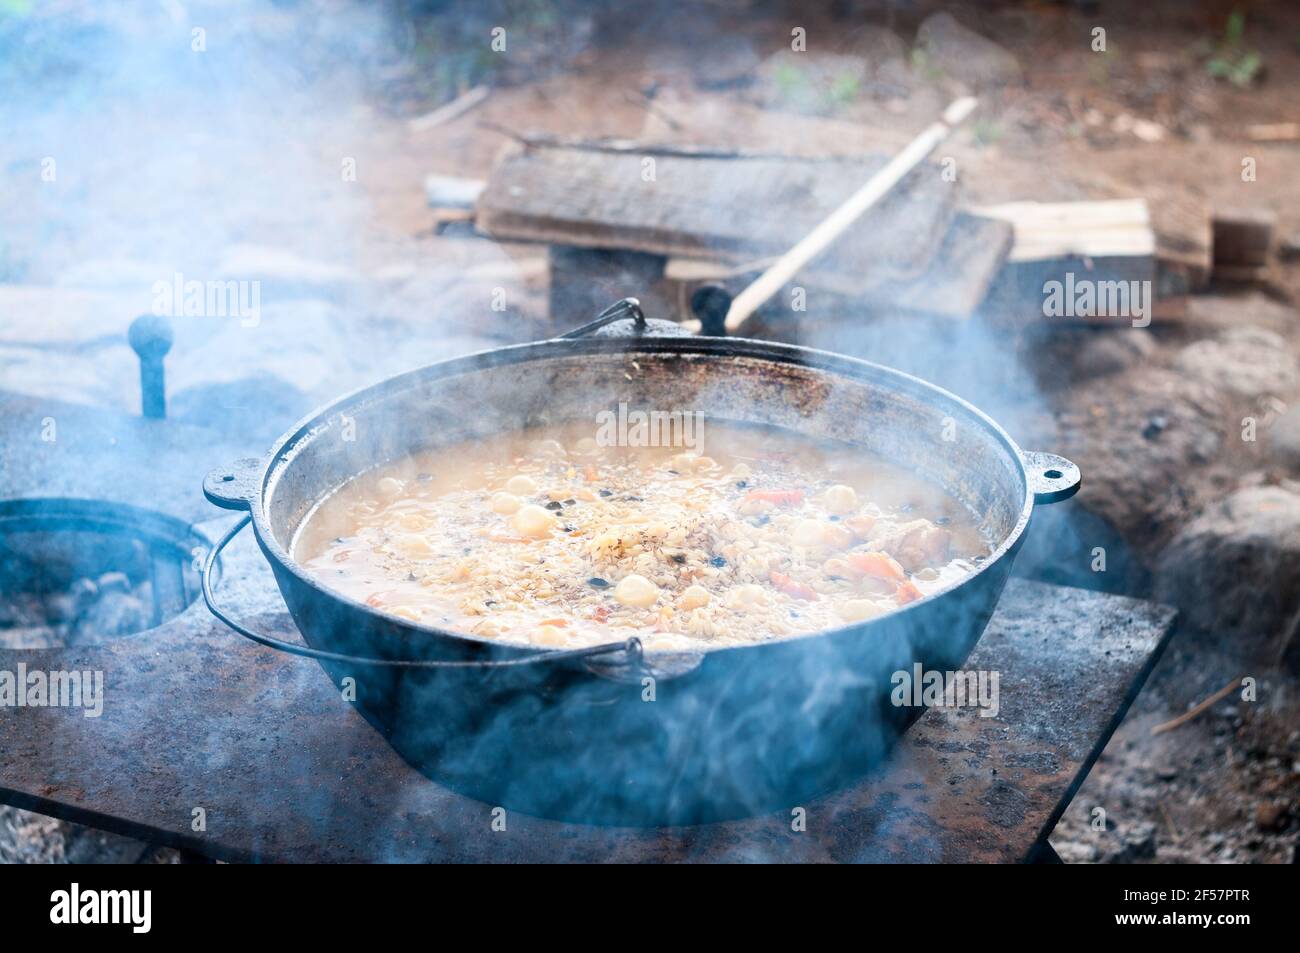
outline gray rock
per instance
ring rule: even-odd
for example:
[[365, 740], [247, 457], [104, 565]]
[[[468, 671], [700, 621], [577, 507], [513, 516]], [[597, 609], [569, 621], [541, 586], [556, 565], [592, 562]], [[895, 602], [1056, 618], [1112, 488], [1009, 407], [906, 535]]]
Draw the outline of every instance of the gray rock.
[[1209, 508], [1180, 530], [1157, 560], [1154, 579], [1155, 598], [1180, 607], [1186, 623], [1194, 629], [1234, 643], [1243, 658], [1271, 662], [1277, 659], [1277, 649], [1300, 605], [1300, 494], [1275, 486], [1242, 488]]
[[1130, 863], [1136, 860], [1153, 858], [1156, 853], [1156, 825], [1149, 821], [1140, 821], [1127, 826], [1122, 832], [1121, 846], [1114, 854], [1106, 858], [1110, 863]]
[[1286, 393], [1300, 383], [1300, 369], [1294, 355], [1283, 338], [1274, 332], [1257, 328], [1243, 327], [1226, 331], [1211, 339], [1198, 341], [1184, 348], [1174, 359], [1173, 366], [1178, 371], [1211, 384], [1235, 396], [1253, 399], [1270, 394]]
[[948, 13], [939, 11], [923, 21], [917, 31], [917, 44], [929, 58], [932, 65], [943, 73], [976, 88], [996, 87], [1020, 82], [1023, 76], [1021, 68], [1015, 56], [994, 41], [964, 26]]
[[1285, 261], [1292, 261], [1300, 259], [1300, 232], [1296, 232], [1284, 237], [1279, 241], [1277, 250], [1279, 258]]
[[1266, 442], [1266, 446], [1272, 458], [1280, 465], [1300, 475], [1300, 404], [1292, 407], [1276, 418], [1269, 427]]
[[1123, 371], [1151, 358], [1159, 348], [1155, 337], [1144, 329], [1122, 328], [1118, 329], [1098, 329], [1094, 332], [1090, 332], [1074, 356], [1075, 375], [1083, 379], [1103, 376]]
[[1100, 858], [1100, 852], [1096, 845], [1082, 841], [1061, 840], [1054, 837], [1051, 841], [1052, 846], [1063, 862], [1067, 864], [1084, 863], [1094, 863]]

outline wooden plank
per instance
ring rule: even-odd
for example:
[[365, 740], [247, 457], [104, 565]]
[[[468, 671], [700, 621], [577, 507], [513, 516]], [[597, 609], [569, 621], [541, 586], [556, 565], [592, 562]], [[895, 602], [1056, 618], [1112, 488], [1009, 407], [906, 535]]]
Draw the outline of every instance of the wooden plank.
[[[888, 160], [877, 156], [856, 160], [812, 160], [783, 157], [720, 158], [538, 147], [506, 158], [493, 173], [476, 207], [479, 228], [496, 238], [537, 240], [578, 247], [623, 249], [659, 255], [740, 260], [784, 252], [818, 224]], [[954, 214], [955, 190], [928, 164], [907, 177], [897, 191], [852, 227], [838, 247], [813, 267], [830, 272], [861, 274], [868, 269], [883, 280], [917, 276], [926, 269]]]
[[[963, 319], [975, 314], [1002, 269], [1013, 240], [1013, 228], [1007, 222], [959, 212], [925, 273], [911, 280], [876, 280], [869, 274], [855, 277], [812, 272], [797, 278], [797, 283], [836, 296], [835, 304], [818, 308], [842, 315], [876, 311], [902, 312]], [[712, 260], [669, 258], [664, 267], [664, 280], [682, 289], [674, 297], [679, 301], [689, 301], [690, 293], [703, 282], [721, 282], [732, 290], [742, 287], [768, 264], [761, 260], [738, 266]]]
[[1154, 257], [1156, 243], [1146, 202], [1140, 199], [1057, 203], [1017, 202], [977, 208], [976, 213], [1011, 222], [1015, 229], [1015, 242], [1009, 258], [1012, 263], [1050, 260], [1064, 258]]
[[918, 278], [906, 281], [886, 281], [872, 287], [862, 297], [867, 306], [884, 307], [891, 306], [906, 312], [930, 314], [955, 318], [968, 318], [978, 310], [1003, 267], [1014, 242], [1013, 227], [1008, 223], [963, 213], [958, 215], [926, 272]]
[[974, 97], [961, 97], [950, 104], [939, 119], [929, 126], [878, 170], [754, 281], [733, 299], [725, 320], [726, 330], [734, 333], [760, 306], [813, 262], [843, 248], [842, 239], [861, 220], [891, 197], [910, 173], [920, 169], [928, 157], [950, 134], [953, 128], [968, 118], [979, 103]]

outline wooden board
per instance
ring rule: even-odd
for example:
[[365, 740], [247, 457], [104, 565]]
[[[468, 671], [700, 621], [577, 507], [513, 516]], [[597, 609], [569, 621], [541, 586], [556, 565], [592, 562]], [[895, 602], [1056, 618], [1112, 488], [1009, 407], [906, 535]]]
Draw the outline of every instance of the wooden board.
[[[1010, 223], [959, 212], [923, 274], [907, 279], [880, 279], [869, 270], [856, 277], [813, 271], [796, 282], [852, 300], [835, 304], [837, 312], [887, 310], [963, 319], [975, 314], [1001, 270], [1013, 243], [1013, 230]], [[690, 290], [704, 282], [719, 281], [735, 293], [765, 267], [764, 260], [737, 267], [721, 262], [696, 259], [673, 258], [667, 260], [664, 276], [668, 282], [686, 286], [686, 292], [677, 296], [688, 301]]]
[[1093, 259], [1155, 257], [1155, 235], [1146, 201], [1138, 199], [1061, 203], [1015, 202], [975, 209], [975, 213], [1011, 222], [1015, 229], [1015, 240], [1009, 259], [1013, 263], [1080, 257]]
[[[499, 239], [534, 240], [579, 247], [620, 249], [661, 255], [743, 260], [787, 251], [888, 161], [882, 155], [856, 160], [752, 156], [729, 158], [549, 147], [525, 149], [505, 158], [494, 171], [475, 208], [479, 229]], [[810, 266], [813, 270], [855, 277], [869, 272], [877, 280], [902, 280], [924, 273], [954, 215], [955, 189], [929, 164], [909, 176], [895, 192], [854, 226], [824, 257]], [[653, 178], [648, 179], [649, 161], [653, 160]]]

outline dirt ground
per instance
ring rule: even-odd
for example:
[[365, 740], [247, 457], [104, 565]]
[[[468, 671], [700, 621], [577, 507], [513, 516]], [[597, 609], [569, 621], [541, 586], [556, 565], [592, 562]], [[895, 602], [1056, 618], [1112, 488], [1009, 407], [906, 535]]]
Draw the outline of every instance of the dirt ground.
[[[908, 52], [918, 25], [937, 5], [901, 0], [894, 3], [840, 3], [812, 13], [799, 4], [703, 2], [581, 12], [565, 7], [571, 42], [522, 65], [452, 69], [433, 89], [414, 81], [436, 56], [419, 43], [385, 47], [385, 69], [292, 78], [293, 87], [339, 88], [337, 110], [309, 94], [298, 107], [246, 113], [266, 153], [234, 149], [209, 168], [189, 169], [171, 204], [135, 219], [130, 190], [106, 213], [118, 235], [133, 236], [123, 256], [147, 257], [163, 238], [175, 245], [178, 226], [209, 182], [222, 201], [206, 205], [190, 271], [211, 267], [224, 244], [244, 240], [283, 247], [351, 274], [356, 291], [327, 318], [340, 343], [322, 352], [320, 373], [284, 370], [308, 397], [318, 399], [482, 340], [523, 340], [549, 332], [543, 248], [436, 234], [421, 184], [429, 172], [483, 178], [514, 132], [848, 154], [892, 149], [927, 124], [963, 85]], [[1282, 237], [1300, 233], [1300, 142], [1251, 142], [1250, 125], [1296, 121], [1300, 76], [1300, 5], [1244, 2], [1247, 47], [1259, 54], [1263, 70], [1242, 86], [1212, 76], [1206, 64], [1222, 44], [1231, 4], [1164, 2], [1142, 4], [1018, 3], [944, 6], [1015, 56], [1024, 81], [983, 91], [980, 118], [951, 141], [967, 202], [1186, 195], [1217, 205], [1274, 209]], [[1181, 631], [1056, 830], [1052, 842], [1065, 861], [1295, 862], [1300, 815], [1300, 706], [1295, 679], [1281, 670], [1248, 668], [1231, 645]], [[788, 45], [792, 25], [806, 28], [810, 54], [855, 54], [888, 30], [903, 47], [903, 72], [827, 104], [772, 101], [761, 89], [727, 82]], [[16, 217], [41, 227], [0, 235], [0, 281], [61, 285], [70, 271], [105, 256], [103, 222], [81, 229], [76, 208], [18, 195]], [[1252, 287], [1216, 286], [1199, 306], [1203, 327], [1157, 329], [1168, 349], [1257, 312], [1300, 354], [1294, 309], [1300, 297], [1300, 264], [1278, 262]], [[160, 113], [137, 143], [111, 151], [115, 166], [84, 172], [85, 194], [107, 191], [147, 164], [149, 149], [182, 128], [219, 144], [226, 130], [194, 133], [183, 120]], [[91, 387], [87, 367], [70, 357], [58, 367], [10, 365], [5, 385], [100, 401], [115, 398]], [[408, 119], [476, 81], [495, 87], [482, 105], [431, 131], [413, 132]], [[1176, 716], [1243, 673], [1259, 678], [1259, 703], [1226, 700], [1182, 727], [1153, 737], [1151, 728]], [[1256, 466], [1228, 457], [1184, 478], [1191, 500], [1207, 503]], [[21, 137], [0, 143], [0, 168], [22, 168], [38, 161], [45, 146]], [[1049, 394], [1044, 433], [1061, 433], [1064, 403], [1095, 386], [1080, 380]], [[226, 191], [232, 176], [289, 188], [278, 202]], [[90, 112], [81, 117], [80, 138], [109, 137], [123, 116]], [[358, 175], [345, 195], [332, 186], [341, 155], [355, 159]], [[199, 386], [212, 380], [199, 364], [180, 364], [176, 386]], [[483, 305], [489, 290], [505, 286], [513, 305], [502, 315]], [[272, 36], [294, 22], [278, 7], [257, 23]], [[1050, 377], [1057, 369], [1048, 356], [1024, 373]], [[1107, 53], [1089, 47], [1098, 26], [1107, 30]], [[1242, 159], [1256, 159], [1256, 180], [1242, 181]], [[221, 243], [201, 240], [221, 225]], [[400, 23], [406, 15], [399, 3], [388, 12]], [[1129, 541], [1143, 558], [1144, 539]]]

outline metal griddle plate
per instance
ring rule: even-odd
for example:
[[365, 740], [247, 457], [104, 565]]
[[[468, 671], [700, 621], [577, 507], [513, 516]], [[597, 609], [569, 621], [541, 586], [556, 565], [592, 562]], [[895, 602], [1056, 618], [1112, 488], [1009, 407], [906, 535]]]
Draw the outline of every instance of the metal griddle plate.
[[[710, 861], [733, 860], [955, 862], [1022, 861], [1052, 828], [1152, 668], [1172, 628], [1173, 609], [1130, 599], [1012, 580], [986, 633], [965, 668], [999, 671], [1001, 714], [985, 720], [973, 709], [927, 712], [876, 778], [806, 805], [806, 831], [794, 832], [789, 811], [738, 822], [677, 829], [618, 829], [568, 825], [507, 813], [505, 831], [493, 830], [493, 806], [450, 793], [408, 767], [334, 689], [316, 663], [261, 649], [220, 628], [199, 604], [161, 628], [91, 650], [0, 651], [0, 669], [104, 670], [106, 699], [102, 718], [92, 719], [73, 709], [0, 709], [0, 801], [223, 859], [273, 861]], [[251, 534], [244, 534], [227, 552], [223, 598], [265, 632], [297, 637]], [[224, 517], [201, 527], [210, 537], [229, 524]], [[193, 830], [196, 808], [203, 808], [207, 830]]]

